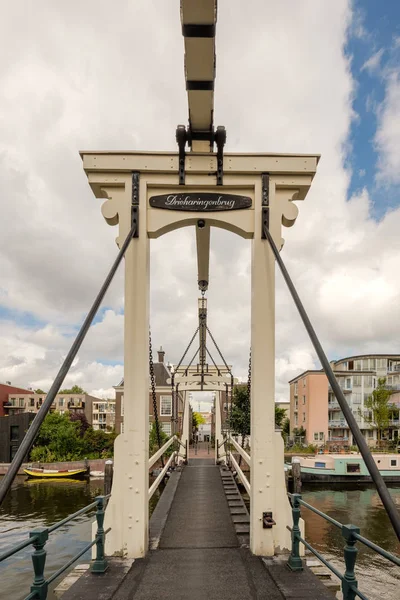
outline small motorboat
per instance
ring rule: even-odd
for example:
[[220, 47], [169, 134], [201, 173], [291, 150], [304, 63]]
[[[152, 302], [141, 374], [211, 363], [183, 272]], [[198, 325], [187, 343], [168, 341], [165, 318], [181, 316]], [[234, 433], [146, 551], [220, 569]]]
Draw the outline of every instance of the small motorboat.
[[59, 479], [57, 478], [81, 479], [87, 476], [88, 473], [86, 468], [77, 469], [69, 470], [56, 470], [41, 468], [25, 468], [24, 473], [30, 478], [38, 478], [42, 479], [44, 478], [48, 479], [53, 478]]

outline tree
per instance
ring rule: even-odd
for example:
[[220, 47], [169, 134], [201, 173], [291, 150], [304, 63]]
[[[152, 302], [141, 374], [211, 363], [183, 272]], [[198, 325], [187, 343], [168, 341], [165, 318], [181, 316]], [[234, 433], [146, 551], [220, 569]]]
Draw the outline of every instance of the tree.
[[75, 385], [70, 389], [64, 389], [59, 391], [59, 394], [85, 394], [86, 392], [79, 386]]
[[275, 427], [281, 429], [282, 427], [283, 422], [286, 416], [286, 409], [280, 407], [275, 404]]
[[39, 388], [33, 391], [37, 394], [44, 394], [48, 393], [44, 391], [43, 390]]
[[207, 422], [206, 421], [202, 414], [198, 412], [193, 412], [192, 417], [192, 424], [195, 429], [198, 429], [198, 427], [200, 424], [204, 424]]
[[233, 400], [230, 419], [230, 427], [235, 433], [249, 435], [250, 433], [250, 402], [249, 400], [246, 386], [235, 386], [233, 394]]
[[85, 432], [83, 439], [83, 448], [86, 456], [93, 458], [107, 458], [113, 456], [113, 450], [116, 433], [107, 433], [102, 430], [95, 430], [91, 427]]
[[83, 413], [73, 411], [69, 413], [70, 421], [79, 423], [79, 428], [80, 426], [79, 433], [80, 437], [83, 438], [87, 430], [91, 427], [89, 423], [85, 414]]
[[290, 422], [289, 418], [286, 418], [283, 423], [282, 426], [282, 435], [286, 437], [288, 437], [290, 434]]
[[[149, 456], [151, 456], [159, 449], [158, 442], [157, 431], [155, 422], [153, 422], [152, 427], [150, 431], [149, 438]], [[162, 445], [167, 441], [168, 437], [166, 433], [162, 430], [161, 425], [159, 430], [160, 436], [160, 441]]]
[[82, 451], [82, 443], [79, 432], [80, 426], [79, 422], [71, 422], [69, 414], [61, 414], [57, 412], [47, 414], [41, 426], [33, 448], [31, 452], [31, 460], [47, 462], [75, 460], [80, 458]]
[[379, 378], [377, 388], [373, 391], [371, 396], [366, 399], [364, 403], [364, 412], [359, 409], [359, 414], [363, 417], [366, 422], [375, 426], [377, 430], [377, 436], [378, 448], [381, 444], [382, 432], [389, 427], [390, 412], [394, 408], [389, 402], [391, 391], [386, 386], [386, 378]]

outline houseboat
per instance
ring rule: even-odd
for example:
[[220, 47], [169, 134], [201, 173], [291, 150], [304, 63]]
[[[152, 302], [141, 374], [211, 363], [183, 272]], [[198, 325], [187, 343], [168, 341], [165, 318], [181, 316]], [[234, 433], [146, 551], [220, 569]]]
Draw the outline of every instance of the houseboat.
[[[304, 457], [298, 456], [292, 458], [292, 462], [296, 460], [300, 462], [301, 470], [301, 481], [307, 483], [356, 483], [360, 484], [373, 482], [361, 454], [355, 453], [349, 454], [322, 454], [311, 457]], [[390, 483], [396, 483], [400, 484], [400, 454], [371, 454], [385, 482]]]

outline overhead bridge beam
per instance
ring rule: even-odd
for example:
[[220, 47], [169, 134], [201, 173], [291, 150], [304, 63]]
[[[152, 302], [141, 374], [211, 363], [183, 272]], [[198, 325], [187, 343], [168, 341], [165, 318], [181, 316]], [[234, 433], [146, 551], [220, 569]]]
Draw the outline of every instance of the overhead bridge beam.
[[217, 14], [217, 0], [181, 0], [181, 13], [182, 33], [184, 37], [185, 55], [185, 70], [186, 88], [188, 96], [189, 116], [189, 138], [193, 151], [200, 152], [208, 152], [213, 150], [213, 129], [214, 89], [216, 68], [215, 47], [215, 37]]

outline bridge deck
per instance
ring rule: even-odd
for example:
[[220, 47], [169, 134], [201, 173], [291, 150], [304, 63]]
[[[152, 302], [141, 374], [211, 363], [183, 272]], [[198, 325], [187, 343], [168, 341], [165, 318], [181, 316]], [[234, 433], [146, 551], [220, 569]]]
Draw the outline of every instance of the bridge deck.
[[62, 600], [111, 600], [272, 600], [312, 598], [316, 600], [332, 599], [332, 595], [325, 588], [310, 572], [291, 573], [283, 561], [265, 563], [262, 559], [253, 556], [247, 548], [241, 547], [235, 530], [219, 469], [211, 458], [201, 458], [191, 457], [190, 464], [183, 469], [159, 543], [158, 549], [150, 551], [145, 559], [136, 560], [128, 572], [121, 575], [111, 562], [110, 569], [103, 575], [95, 576], [88, 574], [70, 588]]

